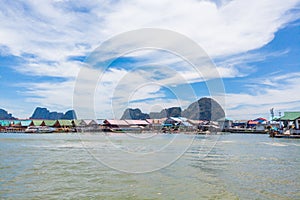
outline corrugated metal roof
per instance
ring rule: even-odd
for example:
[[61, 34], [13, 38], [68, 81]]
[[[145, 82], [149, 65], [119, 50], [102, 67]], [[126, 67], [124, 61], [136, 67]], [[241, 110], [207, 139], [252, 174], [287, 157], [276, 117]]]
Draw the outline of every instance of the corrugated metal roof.
[[161, 124], [168, 118], [164, 118], [160, 119], [146, 119], [146, 121], [150, 124]]
[[36, 126], [41, 126], [43, 122], [43, 120], [32, 120], [33, 125]]
[[32, 121], [33, 120], [21, 120], [21, 126], [25, 127], [30, 125]]
[[9, 126], [11, 123], [11, 121], [7, 120], [0, 120], [1, 127], [2, 126]]
[[106, 119], [97, 119], [96, 121], [98, 125], [103, 125], [105, 120]]
[[182, 122], [183, 120], [178, 117], [171, 117], [169, 118], [177, 122]]
[[150, 124], [155, 123], [154, 119], [146, 119], [146, 121]]
[[292, 121], [297, 119], [300, 118], [300, 112], [284, 112], [284, 116], [279, 119], [282, 120], [288, 120]]
[[260, 123], [257, 121], [251, 121], [253, 120], [247, 122], [249, 123], [246, 124], [252, 125], [256, 125]]
[[187, 121], [188, 119], [184, 117], [177, 117], [182, 121]]
[[130, 125], [148, 125], [149, 123], [145, 120], [124, 120]]
[[45, 125], [48, 126], [54, 126], [55, 124], [56, 122], [57, 124], [57, 120], [44, 120]]
[[98, 125], [98, 124], [95, 120], [89, 119], [84, 119], [84, 122], [88, 125]]
[[19, 120], [13, 120], [13, 124], [16, 125], [21, 125], [21, 121]]
[[111, 125], [128, 125], [128, 123], [124, 120], [106, 120], [104, 121]]
[[249, 121], [247, 120], [236, 120], [232, 123], [247, 123]]
[[84, 120], [74, 120], [75, 126], [86, 126], [87, 125]]
[[203, 123], [203, 120], [194, 120], [189, 119], [187, 120], [190, 124], [197, 125], [201, 123]]
[[62, 126], [72, 126], [73, 124], [72, 125], [72, 120], [58, 120], [58, 121], [61, 127]]

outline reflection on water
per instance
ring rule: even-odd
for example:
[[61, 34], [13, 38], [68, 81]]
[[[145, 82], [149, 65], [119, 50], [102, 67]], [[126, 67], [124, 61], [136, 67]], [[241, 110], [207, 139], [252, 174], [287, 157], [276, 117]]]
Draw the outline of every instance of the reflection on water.
[[[273, 139], [265, 135], [245, 135], [237, 134], [207, 137], [203, 136], [196, 136], [187, 150], [177, 161], [166, 167], [153, 172], [137, 174], [127, 173], [112, 169], [95, 159], [109, 147], [106, 136], [101, 134], [88, 135], [64, 134], [27, 135], [17, 134], [0, 134], [0, 199], [19, 199], [84, 198], [107, 199], [300, 199], [299, 170], [300, 163], [299, 158], [299, 140], [279, 139]], [[126, 147], [130, 151], [136, 150], [143, 153], [151, 153], [156, 151], [175, 135], [167, 135], [157, 136], [157, 140], [145, 140], [138, 143], [132, 138], [120, 135], [110, 135], [110, 140], [119, 146], [114, 150], [106, 151], [106, 155], [113, 156], [114, 161], [121, 166], [133, 166], [137, 168], [143, 168], [148, 162], [143, 163], [131, 160], [135, 157], [125, 157], [119, 150]], [[172, 157], [178, 154], [192, 137], [181, 135], [176, 148], [172, 147], [165, 151], [163, 157], [157, 157], [157, 159]], [[159, 163], [155, 158], [151, 157], [151, 161]]]

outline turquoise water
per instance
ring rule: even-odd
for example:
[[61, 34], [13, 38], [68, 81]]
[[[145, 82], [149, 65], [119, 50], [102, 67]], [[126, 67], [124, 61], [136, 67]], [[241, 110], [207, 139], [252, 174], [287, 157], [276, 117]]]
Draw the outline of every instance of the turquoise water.
[[111, 135], [107, 136], [102, 134], [45, 134], [41, 135], [19, 134], [0, 134], [0, 199], [156, 199], [300, 199], [299, 168], [300, 140], [270, 138], [266, 135], [251, 135], [233, 134], [214, 136], [164, 135]]

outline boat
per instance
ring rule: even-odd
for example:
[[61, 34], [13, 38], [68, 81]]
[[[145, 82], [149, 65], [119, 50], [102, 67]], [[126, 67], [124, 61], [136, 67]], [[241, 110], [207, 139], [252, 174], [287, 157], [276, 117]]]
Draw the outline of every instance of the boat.
[[51, 133], [55, 132], [56, 129], [54, 128], [49, 127], [45, 126], [42, 126], [38, 129], [38, 133]]
[[34, 126], [30, 126], [25, 129], [25, 133], [37, 133], [38, 131], [38, 127]]
[[30, 126], [25, 129], [25, 133], [52, 133], [56, 131], [56, 130], [57, 129], [46, 126]]
[[296, 139], [300, 139], [300, 135], [296, 134], [291, 134], [291, 130], [287, 130], [283, 132], [282, 130], [276, 129], [274, 128], [270, 130], [269, 135], [270, 137], [277, 138], [287, 138]]
[[125, 127], [119, 128], [113, 127], [115, 128], [107, 128], [103, 129], [104, 132], [108, 132], [121, 133], [131, 132], [132, 133], [140, 133], [142, 132], [142, 128], [140, 127]]
[[259, 130], [247, 128], [229, 128], [231, 129], [226, 129], [225, 132], [235, 133], [254, 134], [265, 134], [268, 132], [265, 130]]
[[300, 135], [295, 135], [281, 134], [277, 134], [272, 137], [277, 138], [285, 138], [296, 139], [300, 139]]

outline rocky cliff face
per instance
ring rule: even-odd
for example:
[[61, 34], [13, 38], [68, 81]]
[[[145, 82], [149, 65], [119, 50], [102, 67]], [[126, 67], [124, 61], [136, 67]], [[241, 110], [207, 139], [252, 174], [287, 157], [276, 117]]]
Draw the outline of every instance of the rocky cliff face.
[[77, 118], [76, 114], [74, 110], [70, 110], [68, 111], [67, 111], [61, 119], [77, 119]]
[[160, 112], [150, 112], [150, 114], [149, 114], [151, 119], [158, 119], [172, 117], [180, 117], [182, 111], [180, 107], [173, 107], [165, 109], [164, 109]]
[[74, 110], [67, 111], [66, 114], [58, 112], [51, 112], [46, 108], [37, 107], [34, 112], [30, 118], [31, 119], [47, 119], [51, 120], [64, 119], [76, 119], [76, 115]]
[[141, 112], [139, 109], [126, 109], [121, 119], [147, 119], [149, 118], [154, 119], [158, 119], [172, 117], [181, 117], [179, 116], [185, 117], [189, 119], [202, 120], [210, 120], [215, 121], [221, 118], [225, 118], [225, 113], [222, 107], [214, 100], [210, 98], [202, 98], [197, 101], [191, 104], [188, 108], [183, 111], [180, 107], [173, 107], [166, 109], [164, 109], [160, 112], [150, 112], [150, 114], [149, 115]]
[[150, 112], [149, 115], [151, 119], [157, 119], [166, 118], [167, 116], [167, 114], [166, 109], [164, 109], [160, 112]]
[[126, 109], [123, 114], [121, 118], [122, 119], [127, 119], [138, 120], [142, 120], [149, 119], [150, 118], [148, 114], [142, 113], [140, 109], [136, 108], [137, 109], [133, 109], [129, 108], [130, 109]]
[[2, 109], [0, 109], [0, 120], [3, 120], [10, 119], [8, 120], [13, 119], [17, 119], [13, 117], [12, 114], [8, 113], [6, 110]]
[[188, 119], [203, 120], [211, 120], [215, 121], [221, 118], [223, 118], [225, 117], [225, 113], [222, 107], [214, 100], [210, 98], [202, 98], [197, 101], [193, 103], [186, 109], [182, 112], [182, 116], [188, 118]]
[[151, 118], [152, 119], [157, 119], [171, 117], [177, 117], [181, 116], [181, 108], [179, 107], [170, 107], [172, 108], [164, 109], [160, 112], [151, 112], [150, 114], [142, 113], [140, 109], [132, 109], [130, 108], [125, 110], [121, 119], [127, 119], [142, 120]]

